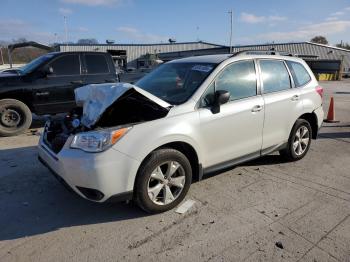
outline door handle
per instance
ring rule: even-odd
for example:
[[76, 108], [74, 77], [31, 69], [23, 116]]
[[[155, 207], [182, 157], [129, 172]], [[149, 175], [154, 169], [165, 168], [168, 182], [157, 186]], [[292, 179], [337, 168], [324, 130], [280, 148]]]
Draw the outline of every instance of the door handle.
[[39, 96], [45, 96], [49, 95], [49, 92], [36, 92], [36, 95]]
[[263, 108], [263, 106], [259, 105], [257, 105], [253, 107], [251, 111], [254, 112], [258, 112], [262, 110]]
[[299, 95], [295, 95], [290, 99], [293, 101], [298, 101], [300, 97]]
[[83, 81], [81, 80], [77, 80], [75, 81], [71, 81], [71, 84], [83, 84]]

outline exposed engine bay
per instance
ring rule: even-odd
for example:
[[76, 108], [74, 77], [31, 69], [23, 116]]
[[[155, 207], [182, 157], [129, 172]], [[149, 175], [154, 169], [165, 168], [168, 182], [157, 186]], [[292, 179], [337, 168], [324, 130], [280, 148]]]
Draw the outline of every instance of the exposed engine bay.
[[77, 107], [61, 119], [53, 120], [48, 121], [45, 126], [44, 137], [45, 144], [49, 146], [57, 154], [63, 147], [69, 137], [74, 134], [118, 126], [133, 125], [162, 118], [167, 115], [171, 105], [141, 89], [129, 84], [122, 84], [113, 84], [89, 85], [76, 89], [75, 94]]

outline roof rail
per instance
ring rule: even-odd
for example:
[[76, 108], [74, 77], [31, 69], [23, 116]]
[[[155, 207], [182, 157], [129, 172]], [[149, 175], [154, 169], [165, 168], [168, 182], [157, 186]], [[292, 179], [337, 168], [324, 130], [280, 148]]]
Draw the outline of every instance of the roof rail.
[[267, 50], [241, 50], [243, 51], [239, 51], [233, 54], [231, 57], [233, 57], [241, 55], [274, 55], [289, 56], [293, 56], [293, 54], [283, 51]]

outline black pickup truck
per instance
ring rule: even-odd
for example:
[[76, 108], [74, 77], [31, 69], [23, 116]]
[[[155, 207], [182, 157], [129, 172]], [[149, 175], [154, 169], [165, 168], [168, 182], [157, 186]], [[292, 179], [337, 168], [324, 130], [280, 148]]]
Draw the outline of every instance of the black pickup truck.
[[84, 85], [97, 83], [118, 82], [118, 76], [112, 58], [109, 53], [95, 52], [56, 52], [49, 53], [38, 58], [18, 69], [13, 69], [0, 73], [0, 136], [12, 136], [23, 132], [30, 127], [32, 120], [32, 113], [39, 115], [60, 113], [67, 112], [76, 107], [75, 102], [74, 89]]

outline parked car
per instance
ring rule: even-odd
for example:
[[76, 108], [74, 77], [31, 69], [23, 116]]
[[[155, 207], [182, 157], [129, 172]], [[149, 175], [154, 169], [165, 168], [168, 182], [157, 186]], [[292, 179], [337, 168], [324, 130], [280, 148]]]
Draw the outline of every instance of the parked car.
[[118, 81], [111, 56], [107, 53], [95, 52], [54, 52], [42, 56], [22, 67], [0, 73], [0, 136], [12, 136], [21, 133], [30, 127], [32, 119], [32, 112], [38, 115], [68, 112], [75, 107], [74, 89], [87, 84], [97, 83], [114, 82]]
[[[234, 55], [219, 55], [184, 58], [166, 63], [141, 79], [134, 86], [125, 84], [81, 87], [75, 91], [79, 100], [83, 100], [84, 116], [74, 112], [61, 121], [48, 122], [39, 142], [39, 159], [63, 181], [78, 194], [84, 198], [97, 202], [131, 199], [135, 200], [142, 209], [152, 213], [166, 211], [178, 205], [184, 198], [190, 187], [191, 181], [202, 178], [203, 174], [209, 173], [278, 151], [285, 158], [292, 161], [302, 159], [308, 152], [312, 139], [316, 139], [323, 120], [322, 99], [323, 91], [312, 72], [305, 62], [298, 58], [275, 55], [251, 55], [242, 53]], [[99, 96], [108, 97], [110, 101], [98, 100]]]
[[129, 73], [133, 73], [137, 71], [137, 69], [133, 67], [128, 67], [126, 71]]

